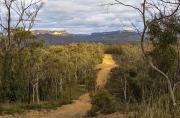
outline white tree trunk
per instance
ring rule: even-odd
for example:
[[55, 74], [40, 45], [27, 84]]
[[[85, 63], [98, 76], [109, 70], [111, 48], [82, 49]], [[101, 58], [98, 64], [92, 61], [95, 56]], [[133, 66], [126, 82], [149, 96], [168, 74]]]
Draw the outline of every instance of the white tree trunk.
[[33, 85], [33, 89], [32, 93], [33, 91], [32, 95], [33, 99], [33, 104], [35, 101], [35, 85]]
[[37, 103], [39, 104], [40, 103], [39, 96], [39, 82], [37, 82], [36, 85], [36, 95]]

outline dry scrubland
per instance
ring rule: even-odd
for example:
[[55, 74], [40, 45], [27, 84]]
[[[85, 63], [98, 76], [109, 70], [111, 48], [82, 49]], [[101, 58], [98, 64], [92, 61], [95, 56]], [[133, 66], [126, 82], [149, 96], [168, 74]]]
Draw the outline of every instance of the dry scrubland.
[[[12, 103], [6, 103], [8, 104], [1, 103], [0, 108], [2, 114], [7, 113], [21, 113], [28, 110], [41, 110], [26, 113], [23, 115], [16, 115], [20, 117], [31, 116], [35, 115], [44, 117], [43, 113], [48, 117], [75, 117], [81, 117], [85, 115], [89, 117], [106, 118], [163, 118], [180, 118], [180, 107], [179, 105], [180, 101], [179, 88], [175, 89], [175, 93], [178, 105], [174, 108], [171, 104], [172, 104], [167, 87], [167, 84], [163, 77], [154, 71], [148, 64], [143, 57], [140, 46], [139, 44], [125, 44], [113, 45], [91, 44], [84, 43], [80, 44], [75, 44], [64, 46], [56, 46], [32, 48], [33, 53], [28, 52], [30, 49], [26, 50], [26, 53], [22, 52], [24, 56], [28, 56], [25, 59], [27, 59], [40, 58], [41, 62], [33, 62], [33, 66], [29, 66], [27, 71], [30, 73], [32, 69], [39, 69], [41, 70], [35, 77], [40, 74], [46, 74], [38, 79], [39, 85], [38, 89], [39, 95], [38, 97], [36, 92], [33, 100], [33, 92], [30, 92], [30, 104], [28, 104], [24, 101], [20, 102], [18, 99], [29, 100], [21, 96], [27, 96], [23, 89], [17, 89], [15, 96], [21, 94], [20, 98], [17, 97], [17, 100]], [[145, 44], [146, 49], [150, 54], [153, 49], [150, 44]], [[22, 65], [26, 65], [27, 61], [21, 61]], [[2, 118], [6, 117], [10, 118], [14, 116], [6, 115]], [[32, 55], [31, 58], [27, 54], [27, 52]], [[74, 99], [78, 99], [80, 95], [80, 99], [73, 102]], [[62, 107], [59, 107], [64, 104], [69, 104]], [[26, 77], [31, 77], [31, 75], [26, 75]], [[22, 81], [19, 77], [18, 82]], [[104, 52], [106, 54], [103, 59]], [[40, 51], [42, 53], [35, 53]], [[41, 57], [37, 54], [43, 55]], [[55, 110], [49, 110], [51, 109], [57, 109]], [[89, 97], [90, 94], [91, 100]]]
[[[168, 86], [165, 79], [158, 73], [152, 69], [143, 56], [140, 45], [138, 44], [127, 44], [123, 45], [118, 45], [110, 46], [107, 51], [114, 54], [114, 58], [117, 63], [121, 65], [120, 67], [112, 70], [111, 76], [107, 84], [106, 88], [109, 93], [113, 96], [116, 102], [116, 110], [122, 113], [128, 113], [132, 114], [128, 117], [137, 118], [179, 118], [180, 116], [180, 89], [177, 87], [174, 91], [177, 101], [177, 106], [174, 108], [172, 105], [172, 103], [168, 89]], [[171, 79], [172, 84], [178, 82], [178, 80], [174, 79], [174, 72], [176, 68], [178, 60], [175, 60], [174, 62], [168, 70], [170, 70], [169, 75], [173, 75]], [[167, 57], [161, 57], [159, 54], [154, 56], [160, 56], [159, 59], [163, 58], [163, 61], [167, 61], [162, 64], [168, 64], [172, 60], [173, 56]], [[154, 50], [153, 46], [149, 44], [145, 44], [146, 49], [147, 53], [151, 54]], [[152, 59], [156, 65], [161, 62], [157, 61]], [[172, 47], [178, 52], [176, 46]], [[158, 65], [161, 69], [161, 65]], [[163, 66], [164, 69], [167, 66]]]
[[[30, 82], [32, 89], [37, 86], [36, 81], [34, 84], [34, 80], [38, 80], [39, 85], [38, 93], [32, 91], [29, 93], [23, 91], [28, 91], [28, 89], [12, 89], [16, 93], [11, 93], [16, 98], [10, 103], [1, 103], [0, 108], [1, 113], [21, 113], [28, 110], [42, 110], [38, 112], [34, 111], [21, 116], [29, 116], [47, 114], [46, 116], [52, 116], [61, 117], [59, 116], [73, 117], [78, 115], [83, 116], [86, 114], [89, 117], [95, 116], [99, 118], [104, 117], [111, 118], [115, 117], [130, 118], [168, 118], [172, 117], [176, 118], [180, 118], [180, 109], [179, 104], [180, 98], [178, 86], [174, 91], [178, 104], [175, 109], [171, 104], [172, 104], [167, 87], [167, 84], [163, 77], [153, 70], [145, 60], [142, 54], [140, 44], [127, 44], [113, 45], [91, 44], [83, 43], [81, 44], [75, 44], [64, 46], [44, 46], [32, 48], [28, 48], [21, 53], [21, 55], [13, 57], [16, 59], [24, 59], [21, 63], [23, 67], [28, 67], [25, 71], [22, 67], [17, 70], [19, 72], [26, 72], [30, 73], [33, 69], [33, 73], [39, 69], [38, 73], [34, 73], [34, 76], [30, 75], [26, 76], [28, 80], [28, 77], [36, 77], [39, 75], [43, 74], [42, 78], [33, 78]], [[13, 76], [18, 78], [15, 82], [17, 84], [16, 88], [25, 88], [29, 86], [28, 81], [20, 79], [24, 76], [23, 75]], [[150, 55], [154, 48], [149, 44], [145, 44], [146, 50]], [[13, 99], [6, 96], [1, 97], [1, 101], [8, 101]], [[77, 99], [80, 95], [84, 94], [80, 99], [71, 104], [72, 100]], [[32, 66], [28, 66], [27, 60], [31, 60]], [[177, 63], [175, 63], [172, 68], [171, 72], [172, 72]], [[71, 105], [66, 105], [61, 108], [62, 104], [69, 104]], [[83, 96], [89, 96], [90, 93], [91, 99]], [[78, 110], [76, 107], [83, 108]], [[28, 94], [31, 96], [28, 100]], [[103, 58], [104, 53], [107, 55]], [[30, 104], [26, 103], [30, 100]], [[52, 111], [49, 109], [57, 109]], [[13, 67], [19, 66], [17, 64]], [[85, 113], [89, 110], [88, 114]], [[17, 94], [21, 92], [21, 95]], [[88, 102], [86, 98], [88, 98]]]

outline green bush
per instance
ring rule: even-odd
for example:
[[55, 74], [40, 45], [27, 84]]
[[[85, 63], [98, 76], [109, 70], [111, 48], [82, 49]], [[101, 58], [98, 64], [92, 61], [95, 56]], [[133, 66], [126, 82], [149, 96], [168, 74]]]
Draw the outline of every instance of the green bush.
[[122, 47], [119, 45], [113, 44], [115, 45], [110, 45], [106, 47], [105, 52], [105, 53], [110, 54], [114, 54], [121, 55], [123, 52]]
[[89, 111], [90, 115], [92, 115], [93, 116], [101, 113], [102, 114], [109, 114], [115, 112], [116, 108], [115, 105], [116, 103], [114, 98], [110, 93], [109, 95], [108, 91], [104, 90], [98, 90], [95, 94], [92, 99], [92, 107], [90, 113]]

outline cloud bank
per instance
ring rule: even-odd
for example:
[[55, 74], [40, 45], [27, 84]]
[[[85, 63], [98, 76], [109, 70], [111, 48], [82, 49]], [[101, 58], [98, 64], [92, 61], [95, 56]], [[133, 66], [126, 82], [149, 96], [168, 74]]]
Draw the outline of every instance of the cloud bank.
[[[107, 31], [120, 30], [131, 29], [131, 22], [136, 24], [140, 23], [138, 14], [132, 9], [127, 8], [119, 5], [111, 6], [107, 6], [103, 4], [114, 2], [112, 1], [114, 0], [45, 0], [45, 4], [38, 16], [38, 21], [35, 28], [38, 29], [63, 30], [67, 30], [68, 32], [75, 33], [85, 33], [100, 32]], [[140, 0], [129, 0], [129, 2], [125, 2], [134, 5], [138, 5]], [[124, 1], [128, 1], [126, 0], [121, 0]]]

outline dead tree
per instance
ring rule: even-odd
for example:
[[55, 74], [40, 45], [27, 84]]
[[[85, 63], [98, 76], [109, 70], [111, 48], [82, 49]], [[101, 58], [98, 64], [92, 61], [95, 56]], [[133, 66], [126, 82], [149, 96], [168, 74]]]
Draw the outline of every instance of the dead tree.
[[[27, 31], [31, 30], [34, 25], [37, 15], [39, 11], [43, 5], [44, 3], [43, 4], [42, 0], [31, 0], [27, 1], [23, 0], [0, 0], [1, 13], [0, 20], [0, 26], [2, 31], [4, 35], [8, 37], [8, 46], [12, 45], [11, 44], [12, 36], [12, 30], [15, 29], [20, 28], [20, 27]], [[15, 16], [17, 17], [14, 17]]]
[[[13, 58], [15, 54], [26, 46], [25, 41], [30, 39], [26, 39], [31, 37], [24, 36], [18, 35], [17, 35], [16, 31], [20, 31], [23, 33], [30, 33], [30, 31], [33, 27], [36, 20], [36, 18], [40, 10], [44, 3], [43, 4], [42, 0], [0, 0], [0, 31], [2, 36], [0, 38], [3, 37], [1, 41], [1, 48], [3, 53], [2, 56], [4, 61], [3, 63], [4, 69], [3, 79], [5, 83], [4, 86], [7, 86], [8, 89], [10, 88], [8, 86], [13, 86], [7, 81], [14, 81], [13, 76]], [[16, 53], [14, 49], [18, 50]], [[29, 84], [30, 86], [30, 80], [28, 80]], [[30, 95], [30, 91], [28, 91], [29, 93]], [[18, 40], [21, 39], [23, 40]]]

